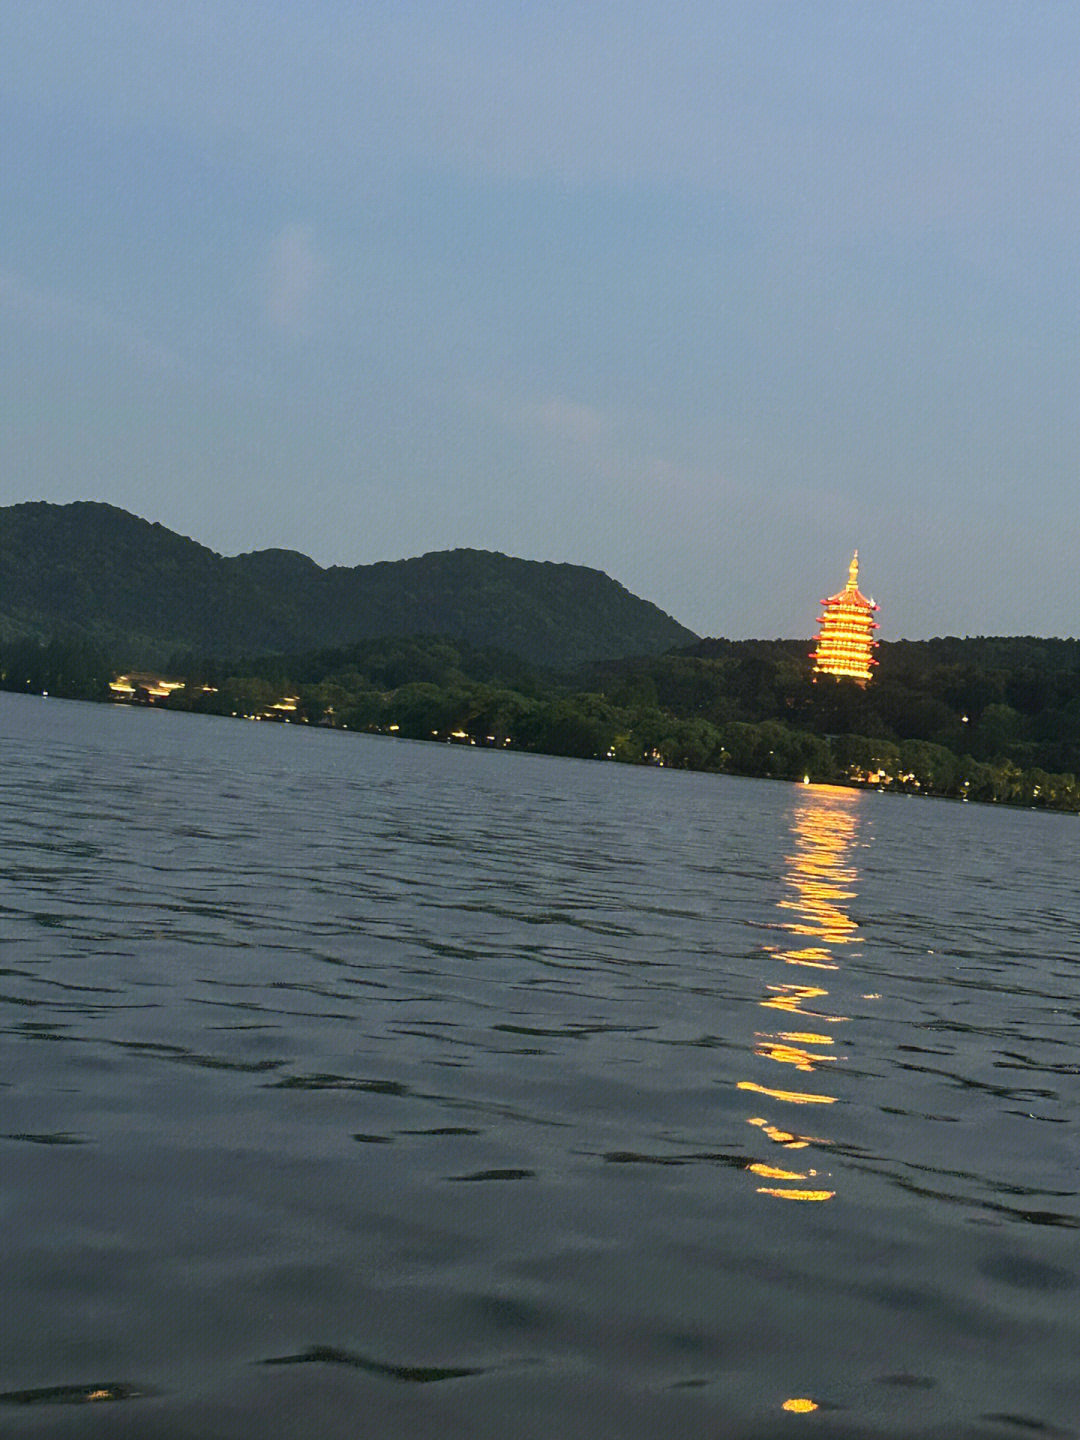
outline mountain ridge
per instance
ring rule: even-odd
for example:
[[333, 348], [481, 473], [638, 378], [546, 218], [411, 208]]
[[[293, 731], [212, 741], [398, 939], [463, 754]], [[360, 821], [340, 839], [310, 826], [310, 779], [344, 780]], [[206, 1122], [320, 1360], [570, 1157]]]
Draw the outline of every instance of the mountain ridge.
[[300, 551], [275, 547], [226, 557], [193, 539], [103, 501], [78, 501], [63, 505], [32, 500], [0, 509], [0, 638], [70, 632], [124, 646], [134, 659], [183, 649], [218, 655], [287, 651], [406, 634], [445, 634], [472, 644], [508, 650], [547, 668], [569, 668], [591, 661], [659, 653], [697, 640], [693, 632], [601, 571], [564, 562], [525, 560], [494, 551], [463, 548], [356, 566], [322, 566]]

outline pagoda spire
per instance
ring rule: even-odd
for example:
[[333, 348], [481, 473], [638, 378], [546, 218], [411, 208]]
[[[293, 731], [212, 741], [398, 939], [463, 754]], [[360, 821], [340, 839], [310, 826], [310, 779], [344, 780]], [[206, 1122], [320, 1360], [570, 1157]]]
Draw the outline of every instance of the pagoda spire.
[[849, 574], [846, 588], [849, 590], [858, 590], [858, 552], [857, 548], [854, 552], [849, 568]]

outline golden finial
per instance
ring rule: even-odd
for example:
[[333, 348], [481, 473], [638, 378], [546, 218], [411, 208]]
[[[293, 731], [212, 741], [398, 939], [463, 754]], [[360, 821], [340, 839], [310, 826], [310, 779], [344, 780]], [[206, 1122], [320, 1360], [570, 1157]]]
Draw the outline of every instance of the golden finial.
[[856, 548], [849, 569], [849, 575], [847, 585], [848, 590], [855, 590], [858, 586], [858, 552]]

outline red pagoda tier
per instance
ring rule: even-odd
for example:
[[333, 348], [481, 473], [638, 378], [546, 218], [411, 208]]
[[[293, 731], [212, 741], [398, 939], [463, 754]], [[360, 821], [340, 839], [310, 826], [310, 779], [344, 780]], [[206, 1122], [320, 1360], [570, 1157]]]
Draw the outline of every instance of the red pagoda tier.
[[851, 561], [848, 581], [844, 590], [822, 601], [824, 613], [817, 618], [820, 627], [815, 650], [812, 655], [814, 673], [850, 679], [864, 686], [872, 679], [872, 667], [877, 663], [872, 654], [876, 642], [872, 634], [878, 627], [872, 616], [880, 607], [858, 590], [858, 554], [856, 550]]

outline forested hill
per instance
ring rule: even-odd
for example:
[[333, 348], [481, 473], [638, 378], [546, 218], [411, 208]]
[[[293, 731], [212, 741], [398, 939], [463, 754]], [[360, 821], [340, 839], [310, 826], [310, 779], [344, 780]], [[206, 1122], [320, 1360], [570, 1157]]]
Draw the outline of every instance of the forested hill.
[[695, 640], [690, 631], [601, 572], [576, 565], [527, 561], [492, 552], [463, 549], [356, 567], [322, 568], [303, 554], [272, 549], [229, 558], [116, 507], [91, 501], [62, 505], [34, 502], [0, 508], [0, 639], [63, 634], [85, 635], [105, 644], [124, 664], [159, 662], [178, 648], [216, 656], [298, 651], [393, 635], [446, 635], [473, 645], [511, 651], [536, 664], [565, 669], [590, 661], [659, 653]]

